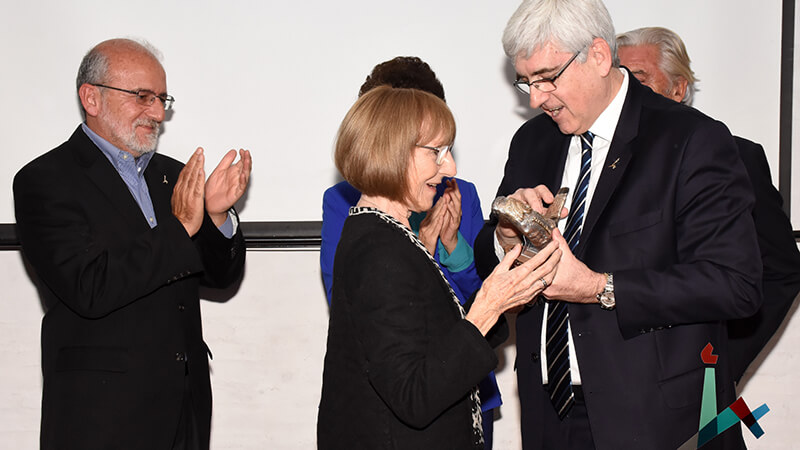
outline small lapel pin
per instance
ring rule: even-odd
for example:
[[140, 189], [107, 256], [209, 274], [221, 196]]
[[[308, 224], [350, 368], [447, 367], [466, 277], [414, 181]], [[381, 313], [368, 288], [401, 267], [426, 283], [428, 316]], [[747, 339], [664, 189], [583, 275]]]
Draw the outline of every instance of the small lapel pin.
[[168, 181], [165, 174], [163, 177], [162, 183], [164, 184], [168, 184]]
[[613, 163], [608, 166], [610, 168], [613, 170], [617, 168], [617, 164], [620, 160], [620, 158], [617, 158]]

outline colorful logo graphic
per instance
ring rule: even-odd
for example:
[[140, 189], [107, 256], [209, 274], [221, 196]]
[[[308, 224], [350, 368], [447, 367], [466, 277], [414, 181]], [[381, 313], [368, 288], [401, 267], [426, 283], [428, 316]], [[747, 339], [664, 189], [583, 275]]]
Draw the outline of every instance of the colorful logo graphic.
[[699, 431], [681, 446], [677, 450], [693, 450], [698, 449], [723, 432], [740, 421], [742, 421], [756, 438], [760, 438], [765, 433], [757, 421], [770, 410], [765, 403], [751, 412], [743, 398], [739, 397], [735, 402], [716, 415], [716, 398], [715, 369], [713, 365], [717, 364], [718, 356], [713, 354], [713, 345], [709, 342], [702, 351], [700, 356], [705, 365], [713, 367], [706, 367], [704, 381], [700, 418]]

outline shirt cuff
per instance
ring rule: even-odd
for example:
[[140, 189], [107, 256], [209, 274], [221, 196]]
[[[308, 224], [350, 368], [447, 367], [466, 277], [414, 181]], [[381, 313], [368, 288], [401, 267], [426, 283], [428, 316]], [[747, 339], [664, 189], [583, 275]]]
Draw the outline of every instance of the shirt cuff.
[[232, 238], [238, 229], [238, 218], [230, 209], [227, 214], [226, 221], [222, 225], [218, 227], [219, 231], [228, 239]]
[[495, 254], [497, 257], [498, 261], [502, 261], [505, 255], [505, 252], [503, 248], [500, 244], [496, 232], [492, 232]]
[[474, 251], [463, 236], [459, 230], [457, 237], [458, 236], [457, 244], [452, 254], [448, 253], [445, 247], [440, 240], [437, 241], [440, 263], [446, 267], [452, 273], [460, 272], [468, 268], [474, 260]]

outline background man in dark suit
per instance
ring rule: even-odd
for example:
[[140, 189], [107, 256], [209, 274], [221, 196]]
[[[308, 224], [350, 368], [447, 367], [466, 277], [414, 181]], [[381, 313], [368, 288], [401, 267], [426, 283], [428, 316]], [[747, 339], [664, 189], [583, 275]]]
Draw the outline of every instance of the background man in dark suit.
[[[554, 282], [544, 291], [545, 299], [520, 312], [517, 321], [517, 367], [524, 449], [675, 449], [698, 431], [704, 368], [700, 353], [710, 341], [720, 356], [716, 369], [717, 406], [726, 407], [736, 398], [727, 357], [725, 320], [752, 315], [760, 305], [761, 266], [751, 213], [753, 196], [732, 138], [724, 125], [692, 109], [654, 94], [618, 65], [614, 27], [605, 6], [597, 0], [536, 0], [523, 2], [508, 23], [503, 39], [506, 54], [513, 60], [518, 76], [516, 86], [530, 96], [530, 105], [545, 112], [524, 124], [513, 138], [499, 195], [513, 195], [540, 211], [553, 200], [552, 192], [564, 185], [571, 189], [564, 235], [554, 232], [563, 253]], [[476, 239], [475, 257], [481, 275], [496, 265], [505, 241], [518, 239], [511, 229], [491, 221]], [[743, 447], [740, 430], [736, 427], [707, 445], [728, 448]]]
[[[756, 202], [752, 213], [757, 233], [763, 266], [762, 288], [763, 304], [756, 314], [748, 318], [729, 321], [730, 354], [733, 378], [738, 382], [747, 368], [758, 355], [782, 323], [800, 289], [800, 256], [789, 219], [783, 210], [783, 199], [772, 183], [769, 166], [762, 146], [746, 139], [734, 136], [736, 143], [754, 191]], [[691, 106], [696, 88], [696, 78], [690, 66], [690, 60], [683, 41], [674, 31], [660, 27], [645, 27], [620, 34], [617, 38], [620, 63], [629, 69], [636, 78], [655, 92], [671, 99]]]
[[235, 165], [236, 151], [228, 152], [206, 182], [202, 147], [197, 149], [185, 167], [176, 160], [155, 153], [159, 127], [174, 99], [167, 92], [165, 72], [151, 47], [124, 38], [100, 42], [82, 60], [77, 79], [77, 89], [86, 120], [64, 144], [28, 163], [14, 178], [14, 192], [17, 227], [25, 255], [38, 276], [46, 312], [42, 324], [43, 399], [42, 404], [41, 447], [47, 449], [207, 449], [209, 444], [211, 401], [207, 346], [202, 339], [198, 285], [228, 286], [241, 275], [246, 254], [233, 207], [247, 187], [252, 162], [248, 151], [240, 150], [241, 159]]

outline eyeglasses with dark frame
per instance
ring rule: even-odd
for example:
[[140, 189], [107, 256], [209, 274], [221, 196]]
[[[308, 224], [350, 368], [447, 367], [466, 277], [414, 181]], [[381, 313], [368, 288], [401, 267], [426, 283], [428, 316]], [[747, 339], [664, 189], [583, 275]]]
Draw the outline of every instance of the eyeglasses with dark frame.
[[582, 50], [575, 53], [566, 63], [554, 76], [547, 78], [543, 78], [532, 81], [529, 82], [518, 78], [513, 84], [519, 91], [526, 95], [530, 95], [530, 87], [532, 86], [541, 92], [547, 93], [555, 91], [557, 87], [554, 83], [563, 73], [582, 51]]
[[423, 145], [416, 145], [416, 147], [428, 149], [435, 152], [436, 156], [436, 165], [442, 165], [447, 154], [452, 151], [452, 145], [446, 145], [438, 147], [427, 146]]
[[135, 95], [137, 104], [147, 107], [151, 106], [155, 101], [156, 98], [160, 100], [164, 110], [170, 110], [176, 98], [166, 94], [157, 94], [151, 90], [141, 89], [135, 91], [99, 84], [92, 83], [91, 85], [94, 86], [118, 91], [130, 94]]

